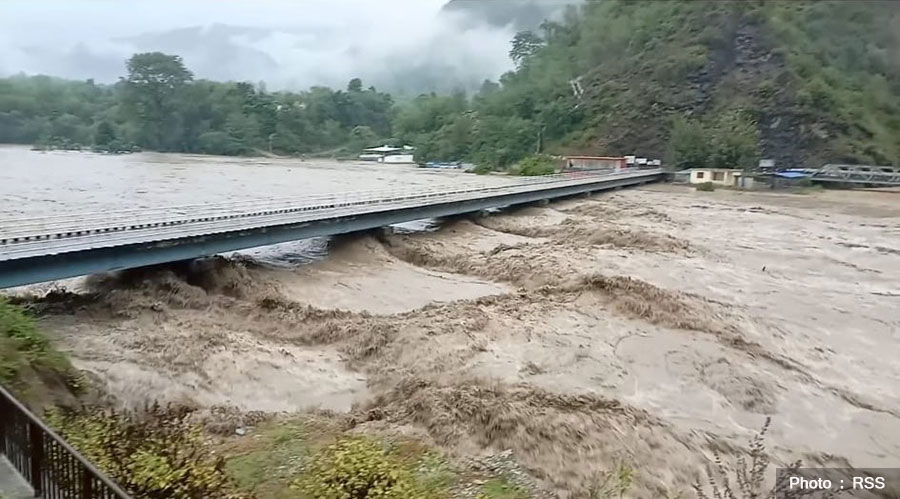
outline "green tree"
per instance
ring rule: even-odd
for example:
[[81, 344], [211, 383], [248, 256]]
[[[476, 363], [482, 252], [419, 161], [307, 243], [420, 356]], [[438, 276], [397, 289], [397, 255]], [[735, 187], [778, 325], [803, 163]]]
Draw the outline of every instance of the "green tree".
[[226, 155], [237, 155], [242, 154], [245, 150], [244, 145], [232, 137], [228, 133], [221, 131], [214, 131], [201, 134], [197, 139], [198, 151], [205, 154]]
[[750, 119], [743, 111], [732, 111], [724, 113], [715, 121], [713, 131], [711, 135], [712, 145], [711, 166], [718, 168], [739, 168], [748, 169], [754, 166], [759, 156], [759, 135], [755, 120]]
[[106, 146], [116, 139], [115, 131], [112, 125], [106, 121], [102, 121], [97, 126], [94, 136], [94, 145], [99, 146]]
[[350, 131], [349, 138], [347, 145], [347, 149], [352, 152], [356, 153], [360, 152], [364, 149], [371, 147], [377, 142], [378, 136], [367, 126], [356, 126]]
[[527, 30], [516, 33], [512, 41], [512, 47], [509, 53], [510, 57], [518, 67], [521, 67], [527, 59], [535, 54], [544, 44], [543, 39], [532, 31]]
[[134, 54], [126, 63], [128, 74], [124, 81], [125, 87], [124, 102], [129, 109], [136, 112], [142, 134], [142, 146], [166, 150], [173, 148], [177, 139], [170, 134], [177, 124], [178, 113], [175, 104], [186, 84], [192, 80], [193, 75], [184, 65], [180, 56], [164, 54], [160, 52]]
[[677, 169], [694, 168], [701, 168], [709, 166], [712, 146], [706, 131], [701, 124], [694, 120], [687, 119], [683, 117], [678, 117], [673, 120], [669, 144], [670, 163]]
[[542, 155], [535, 155], [527, 157], [517, 164], [510, 172], [522, 176], [538, 176], [554, 174], [557, 170], [555, 162], [552, 158]]

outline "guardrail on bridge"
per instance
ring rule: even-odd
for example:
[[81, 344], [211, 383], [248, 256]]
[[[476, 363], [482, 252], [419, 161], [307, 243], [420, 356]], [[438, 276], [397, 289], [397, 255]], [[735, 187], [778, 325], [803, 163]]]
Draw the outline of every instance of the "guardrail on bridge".
[[96, 468], [0, 385], [0, 454], [4, 455], [33, 488], [35, 497], [55, 499], [130, 499], [129, 495]]
[[637, 169], [617, 172], [611, 170], [572, 172], [540, 176], [515, 178], [503, 183], [469, 182], [465, 183], [373, 190], [351, 191], [290, 197], [162, 207], [79, 213], [71, 213], [26, 217], [0, 218], [0, 247], [26, 242], [66, 239], [96, 234], [106, 234], [112, 237], [131, 230], [189, 225], [187, 224], [255, 217], [274, 214], [312, 212], [342, 207], [384, 205], [394, 202], [424, 200], [437, 201], [455, 196], [500, 193], [522, 188], [553, 186], [561, 183], [611, 178], [641, 171]]

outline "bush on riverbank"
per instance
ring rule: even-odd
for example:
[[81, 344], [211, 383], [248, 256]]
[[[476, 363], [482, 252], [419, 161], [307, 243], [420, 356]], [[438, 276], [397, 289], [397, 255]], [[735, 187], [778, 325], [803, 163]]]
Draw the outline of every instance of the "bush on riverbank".
[[188, 499], [203, 497], [237, 499], [250, 497], [236, 491], [224, 468], [225, 460], [220, 456], [216, 456], [209, 450], [201, 426], [190, 422], [190, 410], [153, 405], [141, 413], [119, 413], [99, 409], [76, 411], [53, 411], [47, 415], [47, 420], [72, 445], [137, 499], [153, 499], [157, 498]]
[[27, 403], [36, 402], [43, 397], [38, 393], [54, 384], [63, 384], [67, 390], [79, 391], [82, 381], [65, 356], [53, 348], [49, 341], [38, 329], [33, 318], [28, 315], [21, 307], [11, 304], [0, 296], [0, 383], [10, 389]]
[[535, 155], [525, 158], [510, 170], [511, 174], [523, 176], [537, 176], [554, 174], [557, 170], [556, 165], [553, 159], [547, 156], [541, 155]]
[[493, 170], [490, 165], [484, 164], [480, 164], [475, 166], [468, 170], [469, 173], [474, 173], [480, 175], [490, 174]]
[[424, 492], [415, 481], [413, 473], [397, 459], [390, 456], [383, 447], [373, 440], [363, 437], [343, 438], [318, 452], [308, 465], [304, 476], [296, 480], [293, 487], [311, 497], [334, 499], [349, 497], [380, 497], [388, 499], [404, 499], [418, 497], [423, 497]]

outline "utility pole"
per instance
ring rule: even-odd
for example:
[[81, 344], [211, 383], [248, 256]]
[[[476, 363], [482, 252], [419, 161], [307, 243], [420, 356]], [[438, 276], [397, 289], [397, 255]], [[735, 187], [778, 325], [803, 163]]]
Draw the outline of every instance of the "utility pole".
[[545, 127], [547, 126], [542, 124], [538, 131], [537, 145], [536, 150], [536, 154], [538, 154], [542, 153], [543, 147], [543, 138]]

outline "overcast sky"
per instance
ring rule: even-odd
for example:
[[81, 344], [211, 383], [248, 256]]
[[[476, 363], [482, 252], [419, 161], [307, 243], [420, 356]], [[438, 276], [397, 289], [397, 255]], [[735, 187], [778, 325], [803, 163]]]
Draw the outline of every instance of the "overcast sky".
[[198, 77], [220, 80], [265, 81], [271, 89], [287, 88], [298, 89], [314, 85], [344, 86], [351, 77], [362, 77], [366, 84], [405, 79], [405, 68], [443, 68], [456, 80], [478, 81], [496, 77], [512, 67], [507, 55], [514, 29], [492, 26], [438, 11], [447, 0], [9, 0], [0, 0], [0, 74], [5, 75], [21, 72], [111, 82], [124, 74], [124, 60], [134, 53], [157, 50], [181, 55]]

